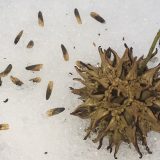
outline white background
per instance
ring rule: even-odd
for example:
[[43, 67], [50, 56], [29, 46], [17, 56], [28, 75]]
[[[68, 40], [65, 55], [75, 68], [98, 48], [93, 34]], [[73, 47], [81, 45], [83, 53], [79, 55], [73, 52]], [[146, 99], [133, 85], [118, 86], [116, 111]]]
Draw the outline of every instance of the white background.
[[[12, 64], [13, 68], [9, 76], [2, 79], [3, 83], [0, 89], [0, 123], [9, 123], [10, 130], [0, 132], [0, 160], [114, 160], [113, 155], [106, 151], [106, 147], [109, 141], [106, 140], [101, 150], [96, 149], [99, 144], [93, 144], [90, 138], [84, 142], [83, 138], [85, 134], [84, 129], [89, 123], [76, 117], [69, 115], [80, 102], [77, 96], [70, 93], [69, 87], [79, 87], [80, 85], [71, 79], [78, 76], [74, 69], [75, 61], [80, 60], [96, 65], [100, 61], [97, 49], [99, 45], [107, 49], [109, 46], [116, 50], [121, 56], [124, 51], [124, 42], [133, 47], [135, 55], [147, 54], [153, 39], [155, 35], [160, 28], [160, 0], [63, 0], [0, 0], [0, 70], [3, 71], [8, 64]], [[160, 134], [151, 132], [148, 136], [148, 144], [153, 152], [153, 155], [148, 155], [144, 148], [140, 145], [140, 149], [144, 155], [143, 160], [160, 160]], [[120, 160], [137, 160], [139, 156], [133, 147], [129, 148], [128, 144], [122, 144], [117, 155]], [[66, 109], [63, 113], [49, 118], [45, 114], [47, 110], [56, 107], [65, 107]], [[25, 70], [25, 66], [43, 62], [44, 66], [40, 72], [33, 72]], [[49, 80], [54, 80], [54, 87], [52, 95], [48, 101], [45, 100], [46, 88]], [[93, 19], [89, 15], [91, 11], [96, 11], [106, 20], [106, 24], [99, 23]], [[64, 62], [60, 46], [61, 44], [65, 45], [69, 53], [70, 58], [69, 62]], [[10, 75], [16, 76], [25, 83], [22, 87], [15, 86], [9, 79]], [[37, 20], [37, 14], [40, 9], [43, 13], [45, 26], [43, 28], [38, 25]], [[78, 25], [73, 13], [74, 7], [79, 9], [83, 25]], [[16, 36], [23, 28], [24, 33], [19, 43], [15, 46], [13, 42]], [[27, 80], [36, 76], [42, 77], [42, 82], [38, 84], [33, 84]], [[36, 43], [32, 49], [27, 49], [26, 46], [30, 39]], [[10, 98], [7, 103], [2, 102], [7, 98]], [[92, 46], [94, 41], [97, 46]], [[72, 72], [73, 76], [67, 73]], [[125, 41], [121, 41], [124, 36]], [[48, 155], [43, 153], [48, 151]]]

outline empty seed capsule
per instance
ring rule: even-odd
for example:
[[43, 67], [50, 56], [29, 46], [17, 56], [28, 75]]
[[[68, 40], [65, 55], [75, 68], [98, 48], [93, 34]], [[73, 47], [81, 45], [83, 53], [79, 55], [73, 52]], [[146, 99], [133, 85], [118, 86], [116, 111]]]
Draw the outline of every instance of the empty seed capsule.
[[20, 86], [24, 84], [22, 81], [15, 77], [11, 76], [10, 77], [11, 81], [15, 84], [19, 86]]

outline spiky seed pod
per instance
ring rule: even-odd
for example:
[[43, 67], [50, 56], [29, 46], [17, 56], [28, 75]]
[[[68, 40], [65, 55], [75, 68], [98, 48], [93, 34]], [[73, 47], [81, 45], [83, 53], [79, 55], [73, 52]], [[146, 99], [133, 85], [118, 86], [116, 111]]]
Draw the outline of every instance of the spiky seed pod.
[[[79, 95], [83, 103], [76, 108], [71, 114], [79, 117], [83, 119], [90, 119], [90, 124], [86, 132], [85, 140], [92, 134], [94, 133], [98, 136], [93, 140], [94, 143], [99, 142], [98, 150], [102, 147], [103, 138], [107, 136], [109, 139], [109, 145], [107, 149], [109, 149], [111, 153], [113, 147], [115, 146], [114, 157], [117, 158], [116, 155], [122, 142], [131, 143], [135, 148], [141, 159], [142, 155], [138, 145], [138, 141], [142, 142], [149, 154], [151, 152], [147, 144], [146, 138], [149, 131], [153, 131], [160, 132], [160, 88], [160, 80], [158, 76], [158, 72], [160, 68], [160, 64], [153, 68], [149, 69], [147, 66], [148, 61], [155, 55], [154, 48], [160, 36], [160, 32], [159, 31], [154, 40], [148, 55], [146, 58], [141, 57], [138, 59], [132, 55], [132, 48], [130, 48], [125, 44], [126, 49], [121, 59], [118, 55], [113, 49], [109, 48], [103, 51], [99, 46], [99, 52], [101, 60], [101, 65], [97, 67], [78, 61], [75, 68], [82, 78], [73, 78], [81, 83], [85, 86], [79, 89], [75, 89], [71, 88], [72, 93]], [[111, 54], [113, 55], [113, 59], [111, 59]]]

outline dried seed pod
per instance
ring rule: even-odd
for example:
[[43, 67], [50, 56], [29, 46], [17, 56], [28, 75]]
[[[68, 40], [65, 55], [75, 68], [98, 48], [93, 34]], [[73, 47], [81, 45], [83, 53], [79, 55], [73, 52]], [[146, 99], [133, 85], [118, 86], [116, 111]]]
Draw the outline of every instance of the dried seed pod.
[[9, 124], [0, 124], [0, 130], [8, 130], [9, 128]]
[[46, 99], [47, 101], [50, 97], [52, 92], [53, 86], [53, 81], [49, 81], [47, 88], [46, 95]]
[[4, 77], [7, 76], [10, 72], [12, 68], [12, 66], [13, 65], [9, 64], [6, 69], [2, 72], [0, 73], [0, 77]]
[[15, 84], [19, 86], [23, 85], [24, 83], [19, 79], [15, 77], [11, 76], [10, 77], [11, 81]]
[[14, 44], [17, 44], [22, 36], [23, 32], [23, 30], [21, 30], [16, 37], [14, 41]]
[[66, 109], [64, 108], [53, 108], [55, 109], [51, 109], [46, 112], [46, 113], [49, 117], [52, 116], [53, 116], [62, 112]]
[[86, 132], [85, 140], [93, 133], [97, 135], [93, 142], [95, 143], [99, 142], [98, 150], [101, 148], [104, 137], [109, 137], [109, 145], [107, 148], [111, 152], [113, 147], [115, 147], [114, 156], [117, 160], [117, 153], [122, 142], [133, 144], [140, 158], [142, 158], [142, 154], [139, 147], [139, 140], [145, 147], [146, 151], [150, 154], [152, 153], [148, 147], [146, 138], [148, 134], [148, 132], [153, 131], [160, 132], [160, 88], [160, 80], [158, 76], [160, 68], [160, 64], [153, 68], [148, 69], [147, 64], [154, 55], [155, 57], [156, 53], [154, 49], [158, 40], [160, 39], [160, 30], [154, 39], [148, 54], [146, 58], [141, 57], [138, 59], [132, 55], [132, 48], [129, 48], [125, 43], [125, 51], [121, 59], [118, 55], [113, 49], [109, 48], [103, 51], [101, 47], [98, 48], [101, 60], [101, 65], [95, 66], [79, 61], [76, 62], [76, 69], [79, 74], [82, 78], [73, 78], [81, 83], [85, 86], [79, 89], [70, 88], [73, 93], [79, 95], [83, 103], [76, 108], [71, 114], [72, 115], [77, 116], [83, 119], [90, 119], [90, 124]]
[[41, 68], [42, 70], [43, 64], [36, 64], [34, 65], [28, 66], [27, 65], [26, 70], [36, 71], [40, 71]]
[[38, 13], [38, 22], [41, 27], [45, 26], [44, 25], [44, 22], [42, 12], [40, 10]]
[[34, 45], [34, 43], [31, 39], [27, 45], [27, 48], [32, 48]]
[[63, 53], [64, 60], [67, 61], [69, 60], [69, 55], [67, 50], [63, 44], [61, 44], [61, 48]]
[[37, 83], [40, 83], [41, 82], [41, 78], [40, 77], [36, 77], [29, 80], [30, 81]]
[[79, 12], [77, 8], [75, 8], [74, 11], [75, 16], [78, 23], [78, 24], [82, 24], [82, 22]]
[[101, 23], [105, 23], [105, 21], [99, 14], [95, 12], [91, 12], [90, 15], [91, 17], [95, 19], [99, 22]]

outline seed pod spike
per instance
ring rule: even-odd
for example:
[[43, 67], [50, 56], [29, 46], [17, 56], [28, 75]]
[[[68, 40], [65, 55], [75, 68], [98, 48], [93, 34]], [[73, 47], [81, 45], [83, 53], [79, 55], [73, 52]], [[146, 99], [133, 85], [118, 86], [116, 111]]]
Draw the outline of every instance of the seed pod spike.
[[14, 41], [15, 46], [19, 41], [22, 36], [23, 32], [23, 30], [21, 30], [16, 37]]
[[75, 8], [74, 11], [75, 16], [78, 23], [78, 24], [82, 24], [82, 22], [79, 12], [77, 8]]
[[47, 101], [50, 97], [52, 92], [53, 86], [53, 81], [49, 81], [47, 88], [46, 95], [46, 99]]

